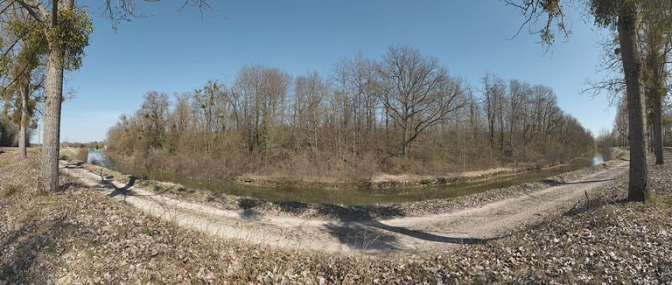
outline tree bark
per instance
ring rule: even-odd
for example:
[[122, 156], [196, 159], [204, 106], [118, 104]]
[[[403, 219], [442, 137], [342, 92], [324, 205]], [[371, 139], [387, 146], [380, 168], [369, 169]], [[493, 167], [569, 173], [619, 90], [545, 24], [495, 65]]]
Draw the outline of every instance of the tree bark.
[[28, 115], [28, 99], [30, 86], [27, 82], [22, 88], [20, 93], [21, 99], [21, 115], [20, 124], [19, 141], [18, 160], [25, 160], [27, 157], [27, 144], [26, 146], [27, 139]]
[[625, 7], [620, 10], [618, 21], [619, 40], [621, 49], [621, 56], [626, 84], [629, 121], [630, 151], [629, 182], [628, 199], [631, 201], [645, 201], [647, 194], [647, 182], [648, 178], [646, 160], [645, 129], [644, 104], [644, 91], [642, 79], [642, 64], [640, 60], [640, 55], [637, 44], [637, 30], [636, 23], [637, 15], [636, 8], [632, 7]]
[[48, 58], [45, 94], [44, 119], [44, 139], [42, 149], [42, 186], [44, 191], [54, 191], [58, 190], [59, 174], [58, 167], [58, 163], [60, 143], [60, 126], [64, 63], [64, 50], [62, 45], [52, 44], [49, 49]]
[[653, 134], [653, 143], [656, 160], [655, 164], [660, 165], [664, 164], [663, 144], [662, 123], [662, 94], [655, 94], [653, 110], [654, 111]]

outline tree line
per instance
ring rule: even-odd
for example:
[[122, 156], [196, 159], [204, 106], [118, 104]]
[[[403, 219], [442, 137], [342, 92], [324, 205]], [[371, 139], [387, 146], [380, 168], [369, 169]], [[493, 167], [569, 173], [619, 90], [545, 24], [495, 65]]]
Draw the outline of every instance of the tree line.
[[[391, 46], [385, 55], [377, 60], [360, 56], [337, 63], [330, 74], [323, 75], [313, 71], [295, 77], [282, 70], [256, 65], [243, 66], [231, 83], [210, 82], [192, 92], [177, 95], [172, 99], [165, 93], [152, 91], [146, 94], [139, 110], [133, 114], [121, 116], [120, 121], [109, 130], [107, 139], [108, 153], [115, 159], [129, 161], [139, 166], [196, 175], [205, 175], [211, 178], [233, 176], [251, 172], [300, 176], [325, 175], [367, 180], [374, 172], [432, 174], [486, 168], [506, 164], [541, 164], [566, 162], [593, 149], [593, 137], [572, 117], [563, 113], [557, 104], [557, 97], [551, 88], [541, 85], [533, 85], [517, 80], [506, 80], [488, 73], [475, 87], [454, 76], [437, 60], [407, 46]], [[203, 174], [203, 166], [204, 160], [221, 170]]]

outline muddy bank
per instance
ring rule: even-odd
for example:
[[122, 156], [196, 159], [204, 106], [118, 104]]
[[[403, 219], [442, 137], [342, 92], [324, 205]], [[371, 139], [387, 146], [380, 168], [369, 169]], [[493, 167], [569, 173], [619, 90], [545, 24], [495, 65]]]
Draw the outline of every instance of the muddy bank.
[[[355, 189], [378, 190], [408, 188], [414, 188], [444, 186], [452, 184], [483, 181], [494, 178], [500, 178], [525, 173], [543, 170], [549, 170], [554, 168], [573, 165], [571, 164], [552, 164], [550, 165], [532, 165], [524, 167], [502, 167], [477, 171], [450, 174], [443, 176], [434, 176], [403, 174], [403, 175], [379, 174], [375, 175], [368, 181], [342, 181], [334, 179], [316, 178], [299, 178], [293, 179], [285, 177], [279, 177], [247, 174], [233, 180], [240, 185], [250, 186], [280, 188], [310, 188], [333, 189]], [[589, 159], [577, 158], [584, 161], [576, 163], [590, 166]]]

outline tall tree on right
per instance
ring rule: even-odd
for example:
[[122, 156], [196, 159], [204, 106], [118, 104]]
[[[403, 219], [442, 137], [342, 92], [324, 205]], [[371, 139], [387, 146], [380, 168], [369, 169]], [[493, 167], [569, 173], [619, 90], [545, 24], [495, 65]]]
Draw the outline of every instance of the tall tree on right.
[[626, 91], [629, 119], [630, 149], [629, 184], [628, 199], [632, 201], [645, 201], [647, 194], [647, 183], [648, 177], [646, 161], [645, 130], [644, 101], [643, 67], [638, 46], [638, 25], [639, 9], [637, 4], [633, 1], [619, 1], [593, 0], [591, 4], [597, 23], [603, 26], [617, 26], [621, 57], [626, 85]]
[[[658, 0], [585, 0], [584, 2], [595, 19], [595, 24], [600, 27], [614, 29], [618, 35], [619, 48], [615, 51], [620, 54], [626, 90], [628, 111], [630, 148], [629, 186], [628, 199], [632, 201], [644, 201], [647, 196], [647, 183], [648, 177], [646, 161], [645, 132], [646, 120], [644, 115], [645, 101], [645, 85], [643, 81], [644, 68], [638, 42], [640, 24], [642, 20], [649, 19], [655, 15], [669, 15], [672, 11], [670, 1]], [[526, 18], [525, 24], [532, 23], [545, 14], [547, 17], [540, 29], [532, 31], [539, 34], [545, 44], [553, 44], [555, 32], [560, 32], [568, 36], [569, 33], [564, 22], [565, 15], [561, 0], [503, 0], [508, 4], [521, 9]]]
[[647, 108], [650, 114], [653, 122], [651, 123], [653, 140], [652, 145], [656, 160], [656, 165], [664, 164], [663, 145], [663, 110], [662, 106], [668, 90], [666, 80], [670, 76], [666, 66], [672, 47], [670, 39], [671, 26], [669, 24], [669, 19], [662, 17], [650, 17], [643, 26], [642, 39], [642, 48], [644, 53], [646, 90], [647, 96]]

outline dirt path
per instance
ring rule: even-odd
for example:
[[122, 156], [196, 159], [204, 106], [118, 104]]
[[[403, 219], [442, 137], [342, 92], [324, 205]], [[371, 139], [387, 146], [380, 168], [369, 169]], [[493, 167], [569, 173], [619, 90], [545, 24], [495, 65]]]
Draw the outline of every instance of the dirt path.
[[386, 220], [371, 220], [359, 222], [346, 222], [305, 219], [292, 217], [263, 216], [250, 211], [240, 211], [224, 210], [201, 204], [183, 201], [156, 195], [152, 191], [113, 181], [102, 183], [100, 176], [81, 168], [61, 169], [64, 173], [76, 178], [83, 184], [97, 189], [107, 195], [126, 202], [150, 214], [181, 226], [225, 238], [289, 249], [301, 249], [330, 252], [378, 252], [383, 253], [445, 250], [460, 244], [478, 243], [499, 237], [519, 227], [539, 221], [550, 214], [569, 209], [588, 194], [627, 172], [627, 161], [594, 173], [572, 182], [550, 187], [540, 191], [484, 205], [443, 214], [418, 217], [405, 217]]

